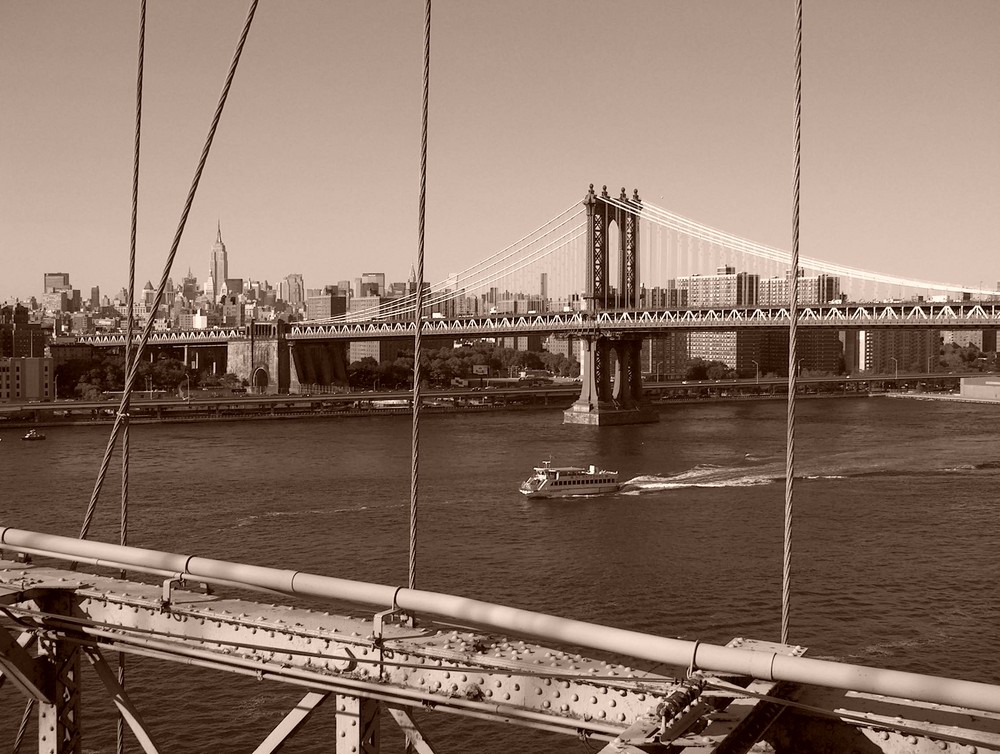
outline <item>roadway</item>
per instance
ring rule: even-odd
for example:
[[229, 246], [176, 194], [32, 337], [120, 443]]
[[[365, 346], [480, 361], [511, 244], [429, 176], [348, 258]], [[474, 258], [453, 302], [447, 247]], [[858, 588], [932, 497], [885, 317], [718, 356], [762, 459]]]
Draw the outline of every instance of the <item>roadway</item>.
[[[147, 398], [136, 392], [131, 401], [130, 416], [134, 421], [179, 421], [224, 418], [262, 418], [357, 413], [384, 413], [408, 411], [413, 392], [405, 390], [358, 391], [330, 394], [247, 395], [195, 398]], [[467, 387], [421, 391], [425, 408], [446, 410], [539, 405], [567, 406], [580, 393], [580, 382], [572, 381], [532, 387]], [[112, 400], [59, 400], [48, 402], [11, 403], [0, 404], [0, 425], [76, 423], [106, 423], [112, 421], [119, 404]], [[649, 397], [715, 395], [737, 391], [750, 394], [779, 392], [787, 385], [787, 379], [770, 377], [709, 380], [669, 380], [644, 382], [644, 391]], [[880, 390], [889, 385], [928, 382], [957, 384], [962, 377], [983, 376], [982, 372], [962, 373], [907, 373], [871, 376], [807, 376], [797, 381], [805, 390], [838, 384], [844, 392], [863, 392], [871, 390], [874, 382]]]

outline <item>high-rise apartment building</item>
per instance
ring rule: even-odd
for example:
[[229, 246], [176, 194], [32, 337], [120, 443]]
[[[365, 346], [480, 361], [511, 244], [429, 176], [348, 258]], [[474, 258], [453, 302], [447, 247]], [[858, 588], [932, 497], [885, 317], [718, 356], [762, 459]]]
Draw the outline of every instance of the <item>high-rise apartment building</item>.
[[[800, 270], [797, 298], [799, 305], [805, 305], [826, 304], [839, 298], [841, 294], [839, 277], [821, 274], [816, 276], [806, 277], [804, 271]], [[788, 304], [790, 299], [790, 273], [782, 277], [762, 278], [759, 282], [759, 296], [758, 303], [762, 306], [783, 306]]]
[[726, 266], [718, 268], [716, 275], [694, 275], [678, 278], [675, 283], [678, 290], [687, 291], [687, 305], [692, 307], [707, 306], [752, 306], [757, 304], [759, 276], [744, 272], [736, 273], [735, 268]]

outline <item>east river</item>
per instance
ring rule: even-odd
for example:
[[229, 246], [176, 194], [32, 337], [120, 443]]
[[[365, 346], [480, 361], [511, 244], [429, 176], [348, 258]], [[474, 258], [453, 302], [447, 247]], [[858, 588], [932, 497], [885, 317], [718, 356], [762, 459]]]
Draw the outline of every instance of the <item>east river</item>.
[[[736, 636], [775, 640], [779, 636], [784, 485], [785, 403], [780, 401], [676, 405], [663, 409], [659, 424], [601, 429], [563, 425], [558, 410], [424, 416], [421, 429], [418, 587], [654, 633], [721, 644]], [[808, 655], [1000, 684], [1000, 504], [1000, 406], [879, 398], [845, 398], [799, 402], [792, 571], [791, 640], [810, 648]], [[132, 433], [130, 545], [400, 585], [406, 584], [409, 521], [410, 421], [408, 416], [134, 426]], [[151, 727], [170, 752], [251, 751], [303, 692], [208, 671], [132, 659], [128, 686]], [[0, 525], [77, 536], [108, 435], [108, 427], [49, 427], [45, 443], [19, 442], [21, 432], [0, 429]], [[438, 751], [587, 751], [585, 744], [572, 738], [423, 715]], [[633, 482], [634, 491], [605, 497], [527, 501], [516, 490], [533, 466], [550, 457], [554, 465], [598, 464]], [[110, 704], [90, 676], [85, 680], [86, 752], [114, 751]], [[117, 542], [119, 506], [117, 461], [104, 491], [91, 538]], [[290, 751], [330, 751], [333, 711], [329, 704], [294, 738]], [[0, 750], [9, 748], [25, 701], [9, 683], [0, 690]], [[399, 736], [389, 718], [383, 720], [384, 751], [399, 751]], [[21, 752], [37, 750], [30, 736]]]

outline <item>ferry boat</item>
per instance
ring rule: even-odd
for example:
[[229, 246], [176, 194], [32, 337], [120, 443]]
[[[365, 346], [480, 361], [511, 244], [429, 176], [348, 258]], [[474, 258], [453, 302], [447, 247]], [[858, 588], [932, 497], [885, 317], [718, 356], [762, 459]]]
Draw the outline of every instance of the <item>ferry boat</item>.
[[550, 461], [544, 461], [542, 466], [534, 468], [534, 474], [520, 485], [520, 492], [530, 498], [578, 496], [604, 494], [618, 491], [622, 485], [618, 482], [618, 472], [599, 469], [593, 464], [586, 468], [576, 467], [552, 467]]

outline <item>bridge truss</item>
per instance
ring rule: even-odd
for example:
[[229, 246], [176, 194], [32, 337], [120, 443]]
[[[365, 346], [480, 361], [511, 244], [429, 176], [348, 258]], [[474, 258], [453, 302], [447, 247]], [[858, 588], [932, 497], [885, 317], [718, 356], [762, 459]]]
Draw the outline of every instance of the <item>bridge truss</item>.
[[[417, 718], [430, 711], [496, 721], [584, 738], [608, 752], [743, 752], [764, 738], [781, 752], [864, 744], [872, 751], [1000, 751], [1000, 687], [804, 658], [804, 648], [738, 638], [723, 647], [586, 623], [454, 596], [8, 529], [0, 529], [0, 546], [11, 559], [0, 560], [0, 678], [36, 704], [38, 751], [47, 754], [80, 753], [83, 745], [82, 666], [90, 665], [144, 752], [164, 752], [164, 721], [152, 710], [140, 710], [120, 684], [107, 658], [112, 652], [154, 658], [181, 668], [192, 665], [297, 686], [304, 694], [254, 749], [258, 753], [279, 751], [325, 702], [335, 704], [335, 723], [328, 736], [338, 753], [380, 751], [382, 719], [399, 724], [410, 752], [437, 752]], [[224, 592], [254, 590], [315, 600], [319, 609], [269, 605], [245, 597], [210, 593], [210, 587]], [[113, 569], [126, 568], [144, 579], [131, 580], [31, 562], [31, 557], [60, 559]], [[335, 615], [318, 610], [346, 603], [370, 607]], [[607, 651], [631, 660], [633, 667], [598, 657]], [[638, 669], [653, 662], [657, 671]]]

